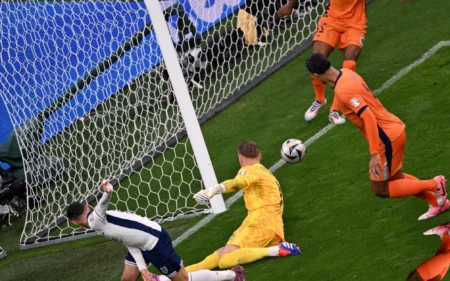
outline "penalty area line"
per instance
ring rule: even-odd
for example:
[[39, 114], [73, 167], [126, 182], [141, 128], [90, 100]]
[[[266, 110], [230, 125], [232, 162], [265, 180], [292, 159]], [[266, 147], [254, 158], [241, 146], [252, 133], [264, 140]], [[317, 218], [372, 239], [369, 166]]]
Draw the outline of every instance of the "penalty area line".
[[[441, 41], [426, 52], [418, 59], [398, 72], [397, 74], [393, 76], [388, 80], [379, 88], [374, 91], [374, 95], [378, 95], [388, 88], [426, 60], [432, 56], [440, 49], [443, 47], [450, 47], [450, 41]], [[214, 218], [216, 214], [209, 214], [192, 227], [190, 228], [176, 239], [174, 240], [173, 244], [175, 247], [194, 234], [200, 229], [204, 226], [211, 222]], [[304, 142], [305, 146], [307, 147], [316, 141], [323, 136], [337, 125], [330, 123], [319, 131], [309, 139]], [[242, 197], [242, 191], [239, 191], [231, 197], [225, 201], [227, 208], [234, 204], [236, 201]], [[281, 158], [280, 160], [270, 167], [269, 170], [273, 173], [286, 164]]]

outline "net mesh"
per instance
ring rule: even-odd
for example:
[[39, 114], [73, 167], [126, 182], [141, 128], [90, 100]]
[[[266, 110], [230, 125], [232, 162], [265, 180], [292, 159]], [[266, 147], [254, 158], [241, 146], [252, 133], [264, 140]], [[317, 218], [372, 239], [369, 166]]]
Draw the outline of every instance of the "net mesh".
[[[156, 220], [174, 219], [181, 215], [202, 210], [191, 197], [202, 188], [202, 181], [189, 141], [184, 135], [185, 126], [176, 101], [145, 4], [139, 1], [1, 1], [1, 22], [2, 58], [0, 64], [0, 95], [7, 110], [21, 149], [27, 181], [29, 205], [25, 226], [21, 239], [22, 243], [37, 243], [36, 238], [55, 239], [81, 231], [64, 220], [65, 209], [72, 201], [86, 200], [95, 207], [98, 190], [97, 185], [103, 178], [116, 179], [116, 192], [110, 208], [136, 212]], [[177, 1], [160, 1], [182, 68], [198, 118], [202, 118], [293, 50], [310, 38], [324, 9], [324, 1], [301, 1], [288, 19], [280, 19], [274, 16], [279, 7], [286, 4], [286, 0], [264, 1], [220, 0], [213, 1], [181, 0]]]

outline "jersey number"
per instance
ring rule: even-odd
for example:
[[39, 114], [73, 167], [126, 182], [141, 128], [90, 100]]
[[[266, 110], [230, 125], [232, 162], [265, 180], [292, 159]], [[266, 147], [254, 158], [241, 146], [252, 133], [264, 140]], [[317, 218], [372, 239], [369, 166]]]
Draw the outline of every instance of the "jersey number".
[[283, 206], [283, 194], [281, 188], [281, 187], [278, 181], [275, 181], [279, 189], [281, 201], [280, 202], [280, 206]]

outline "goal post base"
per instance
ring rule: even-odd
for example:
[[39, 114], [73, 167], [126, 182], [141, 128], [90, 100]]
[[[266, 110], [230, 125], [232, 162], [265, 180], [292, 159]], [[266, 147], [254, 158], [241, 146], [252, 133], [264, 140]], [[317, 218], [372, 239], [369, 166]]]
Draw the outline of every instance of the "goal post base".
[[50, 238], [48, 237], [35, 239], [33, 242], [29, 242], [25, 241], [24, 243], [19, 246], [20, 250], [27, 250], [52, 245], [78, 240], [95, 236], [99, 235], [96, 232], [92, 231], [86, 231], [88, 232], [76, 233], [61, 237]]

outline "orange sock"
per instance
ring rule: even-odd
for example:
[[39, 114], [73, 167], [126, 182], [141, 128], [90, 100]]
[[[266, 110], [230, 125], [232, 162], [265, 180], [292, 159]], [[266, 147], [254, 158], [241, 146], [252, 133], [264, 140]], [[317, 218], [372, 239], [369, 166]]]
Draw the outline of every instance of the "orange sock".
[[424, 191], [436, 191], [437, 187], [437, 184], [435, 180], [416, 180], [404, 179], [400, 179], [389, 182], [389, 193], [391, 198], [401, 198], [409, 196], [416, 195]]
[[446, 253], [439, 254], [427, 260], [423, 263], [416, 269], [419, 274], [423, 279], [424, 280], [429, 280], [434, 278], [442, 273], [449, 267], [450, 261], [450, 252], [444, 252]]
[[323, 103], [325, 99], [325, 85], [320, 81], [315, 78], [312, 78], [312, 82], [316, 97], [316, 100], [321, 103]]
[[436, 207], [438, 206], [437, 199], [433, 192], [429, 191], [424, 191], [415, 195], [416, 197], [421, 199], [427, 201], [429, 205]]
[[[438, 206], [437, 199], [433, 192], [429, 191], [423, 191], [418, 194], [414, 195], [417, 197], [428, 202], [428, 204], [433, 206], [436, 207]], [[414, 180], [420, 180], [414, 176], [409, 174], [403, 173], [405, 179]]]
[[442, 238], [442, 241], [439, 249], [437, 250], [436, 255], [444, 253], [450, 251], [450, 235], [447, 233], [445, 233]]
[[350, 60], [344, 60], [343, 64], [343, 68], [349, 69], [353, 71], [355, 71], [356, 67], [356, 61]]
[[439, 276], [441, 277], [441, 280], [446, 274], [449, 268], [448, 266], [440, 273], [439, 272]]

